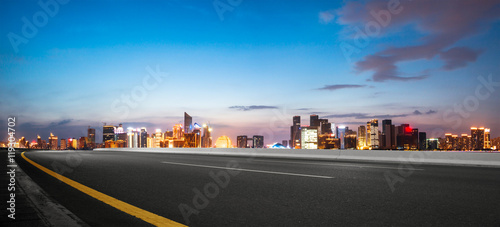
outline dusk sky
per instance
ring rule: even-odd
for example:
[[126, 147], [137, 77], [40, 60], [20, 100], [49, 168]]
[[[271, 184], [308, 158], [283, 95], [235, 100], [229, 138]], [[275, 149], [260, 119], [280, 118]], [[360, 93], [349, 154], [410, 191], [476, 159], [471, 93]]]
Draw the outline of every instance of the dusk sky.
[[[391, 119], [395, 125], [406, 123], [428, 133], [428, 137], [443, 137], [445, 132], [470, 134], [470, 126], [491, 127], [492, 138], [500, 136], [500, 0], [458, 0], [440, 1], [432, 0], [304, 1], [219, 0], [213, 1], [70, 1], [66, 4], [50, 5], [48, 14], [36, 1], [2, 0], [0, 10], [2, 40], [0, 44], [0, 115], [6, 128], [8, 115], [17, 117], [16, 137], [25, 136], [31, 141], [39, 134], [47, 141], [50, 131], [61, 138], [86, 136], [86, 130], [89, 125], [97, 129], [97, 143], [102, 141], [102, 121], [115, 125], [122, 123], [127, 127], [146, 127], [150, 132], [159, 127], [164, 131], [183, 121], [183, 112], [189, 113], [198, 124], [212, 124], [214, 142], [220, 135], [228, 135], [234, 143], [237, 135], [264, 135], [266, 144], [289, 139], [293, 115], [301, 115], [303, 125], [309, 125], [309, 114], [316, 114], [336, 124], [356, 129], [372, 118]], [[7, 141], [7, 130], [1, 130], [0, 140]], [[121, 99], [127, 95], [133, 102], [128, 104]]]

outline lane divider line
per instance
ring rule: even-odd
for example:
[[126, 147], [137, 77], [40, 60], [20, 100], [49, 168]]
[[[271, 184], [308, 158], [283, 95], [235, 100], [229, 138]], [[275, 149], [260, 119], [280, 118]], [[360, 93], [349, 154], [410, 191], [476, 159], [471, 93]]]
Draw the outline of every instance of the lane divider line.
[[[302, 162], [284, 161], [280, 161], [262, 160], [255, 159], [252, 161], [257, 162], [263, 162], [280, 163], [299, 164], [321, 165], [326, 166], [335, 166], [348, 167], [367, 168], [371, 168], [390, 169], [400, 169], [402, 168], [396, 167], [381, 166], [367, 165], [360, 165], [340, 164], [334, 164], [322, 163], [306, 162]], [[425, 169], [420, 169], [414, 168], [412, 170], [422, 171]]]
[[247, 169], [235, 168], [225, 167], [215, 166], [201, 165], [184, 163], [168, 162], [165, 161], [161, 163], [177, 165], [189, 166], [207, 168], [223, 169], [228, 170], [242, 171], [251, 172], [263, 173], [272, 174], [284, 175], [297, 176], [305, 177], [318, 178], [331, 179], [335, 177], [327, 176], [315, 175], [303, 174], [291, 173], [283, 172], [269, 171], [259, 170]]
[[144, 221], [156, 226], [186, 226], [184, 225], [163, 217], [142, 209], [117, 199], [102, 193], [59, 174], [47, 168], [42, 166], [26, 157], [23, 152], [21, 155], [28, 162], [39, 169], [63, 182], [76, 189], [86, 194], [111, 206], [128, 214], [143, 220]]

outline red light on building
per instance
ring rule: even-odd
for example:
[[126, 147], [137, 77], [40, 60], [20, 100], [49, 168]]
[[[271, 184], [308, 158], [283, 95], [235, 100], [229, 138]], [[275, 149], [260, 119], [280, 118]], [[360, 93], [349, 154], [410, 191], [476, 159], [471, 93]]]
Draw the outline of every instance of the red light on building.
[[406, 127], [405, 130], [406, 133], [411, 133], [412, 132], [412, 128], [410, 127]]

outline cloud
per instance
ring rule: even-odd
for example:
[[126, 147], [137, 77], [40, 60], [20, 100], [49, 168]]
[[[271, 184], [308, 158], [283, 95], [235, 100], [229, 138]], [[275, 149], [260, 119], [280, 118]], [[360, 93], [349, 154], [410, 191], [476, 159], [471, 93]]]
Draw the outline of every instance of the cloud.
[[332, 91], [341, 89], [352, 88], [359, 88], [366, 87], [366, 85], [362, 85], [344, 84], [340, 84], [336, 85], [325, 85], [324, 87], [316, 89], [319, 90], [328, 90]]
[[264, 109], [278, 109], [278, 107], [277, 106], [273, 106], [257, 105], [252, 105], [250, 106], [232, 106], [228, 107], [231, 109], [235, 109], [245, 111], [257, 110]]
[[475, 62], [478, 56], [478, 55], [482, 53], [482, 51], [473, 50], [469, 48], [465, 47], [455, 47], [440, 53], [440, 57], [444, 62], [445, 60], [445, 66], [444, 64], [443, 69], [448, 70], [453, 70], [461, 67], [465, 67], [466, 66], [468, 62]]
[[416, 110], [412, 113], [415, 115], [422, 115], [422, 113], [420, 111]]
[[329, 10], [327, 11], [323, 11], [319, 13], [319, 19], [320, 23], [327, 24], [333, 22], [335, 18], [335, 11], [333, 10]]
[[62, 120], [58, 122], [51, 122], [47, 128], [51, 128], [59, 126], [65, 125], [73, 121], [72, 119], [66, 119]]
[[397, 14], [389, 14], [391, 18], [381, 16], [377, 19], [374, 15], [385, 9], [387, 13], [387, 0], [369, 0], [361, 2], [347, 2], [343, 7], [336, 11], [337, 23], [350, 26], [354, 26], [364, 31], [366, 25], [377, 23], [381, 29], [380, 35], [388, 34], [392, 31], [399, 31], [403, 29], [413, 29], [417, 34], [418, 40], [406, 40], [412, 43], [418, 43], [407, 46], [391, 46], [369, 55], [364, 56], [361, 60], [355, 63], [355, 70], [359, 73], [367, 71], [373, 71], [372, 80], [376, 82], [383, 82], [388, 80], [407, 81], [426, 79], [429, 75], [425, 73], [418, 73], [413, 76], [403, 76], [408, 74], [399, 70], [398, 63], [425, 59], [429, 60], [439, 56], [444, 62], [443, 70], [454, 70], [475, 61], [481, 52], [467, 47], [452, 47], [460, 40], [488, 29], [490, 25], [500, 17], [500, 0], [473, 1], [469, 0], [437, 0], [401, 1], [397, 9], [402, 11]]
[[432, 114], [434, 114], [438, 112], [434, 110], [428, 110], [430, 111], [426, 112], [427, 115]]
[[[333, 114], [322, 117], [324, 118], [344, 118], [365, 119], [380, 119], [395, 118], [406, 117], [414, 115], [418, 116], [419, 115], [423, 115], [422, 111], [416, 110], [411, 113], [407, 114], [392, 114], [372, 115], [364, 113], [357, 113], [337, 114]], [[427, 115], [437, 113], [437, 111], [431, 110], [429, 110], [429, 111], [425, 113]]]
[[313, 109], [311, 108], [298, 108], [300, 109], [295, 109], [298, 110], [307, 111]]

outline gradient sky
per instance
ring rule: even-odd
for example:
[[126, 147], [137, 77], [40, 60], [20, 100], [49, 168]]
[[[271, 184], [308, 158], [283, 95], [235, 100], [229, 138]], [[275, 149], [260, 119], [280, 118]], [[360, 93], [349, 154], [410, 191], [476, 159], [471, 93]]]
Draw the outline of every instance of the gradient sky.
[[[0, 10], [1, 26], [0, 67], [0, 116], [6, 126], [7, 116], [17, 116], [17, 137], [24, 136], [33, 141], [37, 133], [47, 140], [50, 131], [62, 138], [86, 136], [86, 126], [96, 127], [101, 141], [102, 122], [135, 127], [147, 127], [149, 132], [159, 128], [165, 130], [182, 121], [184, 110], [194, 117], [192, 122], [209, 123], [214, 127], [213, 138], [226, 134], [235, 141], [237, 135], [265, 135], [265, 144], [289, 138], [292, 116], [301, 115], [303, 125], [309, 125], [309, 115], [314, 113], [336, 124], [355, 128], [372, 118], [392, 119], [395, 124], [407, 123], [428, 133], [428, 137], [442, 137], [445, 132], [470, 133], [469, 126], [484, 126], [492, 128], [492, 137], [500, 137], [500, 81], [498, 60], [500, 56], [500, 0], [399, 1], [377, 0], [355, 1], [271, 1], [254, 0], [230, 1], [234, 6], [227, 1], [70, 1], [57, 9], [43, 21], [43, 8], [36, 1], [2, 0]], [[143, 97], [134, 106], [128, 106], [120, 99], [135, 92]], [[32, 24], [34, 15], [40, 26], [26, 38], [24, 17]], [[159, 83], [152, 78], [148, 68], [163, 73]], [[479, 78], [488, 80], [489, 75], [494, 82], [487, 90]], [[13, 36], [22, 37], [26, 42], [12, 45]], [[453, 109], [465, 103], [470, 107], [461, 113]], [[0, 140], [6, 141], [8, 130], [1, 130]], [[146, 89], [142, 84], [145, 79], [155, 88]], [[488, 98], [478, 98], [475, 90], [481, 85], [479, 94]]]

